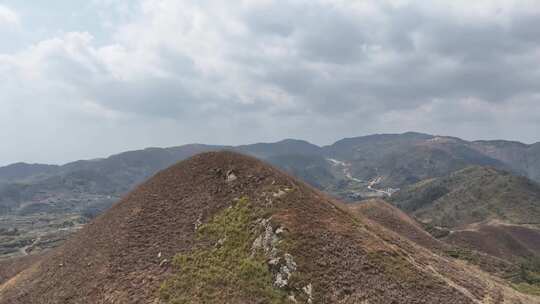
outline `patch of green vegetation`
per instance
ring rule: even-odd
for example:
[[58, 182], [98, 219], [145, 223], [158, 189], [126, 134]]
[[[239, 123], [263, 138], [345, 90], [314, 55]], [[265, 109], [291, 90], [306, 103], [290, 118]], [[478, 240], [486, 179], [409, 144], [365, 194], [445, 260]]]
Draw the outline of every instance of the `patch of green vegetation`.
[[263, 254], [259, 252], [252, 253], [252, 245], [254, 240], [261, 231], [255, 222], [259, 218], [262, 211], [252, 207], [247, 198], [242, 198], [231, 207], [218, 214], [208, 223], [201, 226], [198, 230], [198, 237], [203, 243], [210, 244], [193, 250], [188, 253], [175, 255], [173, 262], [177, 272], [163, 283], [160, 289], [160, 298], [166, 303], [174, 304], [191, 303], [219, 303], [250, 302], [275, 304], [288, 303], [286, 292], [273, 286], [272, 275]]
[[449, 235], [450, 234], [450, 230], [439, 227], [437, 227], [430, 223], [422, 223], [423, 228], [431, 235], [435, 238], [438, 239], [443, 238]]
[[523, 261], [519, 264], [519, 268], [518, 273], [513, 276], [512, 281], [513, 282], [512, 286], [517, 290], [521, 292], [536, 295], [540, 295], [540, 257], [535, 257]]
[[523, 282], [521, 283], [516, 283], [512, 284], [512, 287], [518, 291], [524, 293], [533, 295], [540, 296], [540, 285], [534, 284], [530, 284]]
[[457, 259], [463, 260], [471, 263], [476, 265], [479, 261], [478, 260], [478, 256], [473, 251], [463, 248], [451, 248], [453, 249], [446, 250], [445, 253], [448, 256]]
[[370, 252], [367, 256], [369, 260], [373, 262], [374, 265], [382, 266], [384, 272], [388, 275], [395, 278], [401, 282], [422, 281], [420, 276], [417, 270], [404, 256], [388, 252]]
[[537, 258], [532, 258], [525, 261], [520, 264], [520, 278], [525, 282], [529, 284], [536, 284], [540, 285], [540, 257], [535, 257]]
[[494, 219], [516, 224], [525, 223], [536, 223], [540, 213], [540, 208], [538, 204], [540, 197], [540, 189], [539, 185], [525, 178], [512, 175], [507, 172], [483, 167], [472, 167], [452, 173], [445, 177], [433, 179], [428, 182], [423, 182], [404, 188], [390, 198], [396, 206], [424, 220], [430, 220], [436, 226], [441, 226], [451, 228]]

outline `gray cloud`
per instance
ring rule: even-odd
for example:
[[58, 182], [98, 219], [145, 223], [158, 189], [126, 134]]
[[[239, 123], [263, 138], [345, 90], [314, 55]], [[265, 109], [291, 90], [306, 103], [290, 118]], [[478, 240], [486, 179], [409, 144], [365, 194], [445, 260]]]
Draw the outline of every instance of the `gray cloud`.
[[[532, 1], [478, 1], [473, 5], [466, 1], [332, 1], [245, 1], [232, 4], [209, 0], [197, 2], [162, 0], [141, 0], [137, 3], [98, 1], [84, 9], [102, 18], [100, 27], [74, 32], [67, 26], [18, 50], [0, 47], [1, 106], [0, 137], [7, 147], [0, 154], [0, 163], [21, 160], [21, 147], [29, 147], [22, 157], [31, 161], [62, 161], [111, 153], [130, 148], [200, 142], [231, 144], [299, 137], [325, 144], [342, 137], [377, 132], [425, 131], [466, 137], [491, 138], [500, 137], [537, 142], [540, 111], [532, 111], [540, 102], [540, 8]], [[22, 18], [20, 32], [35, 30]]]

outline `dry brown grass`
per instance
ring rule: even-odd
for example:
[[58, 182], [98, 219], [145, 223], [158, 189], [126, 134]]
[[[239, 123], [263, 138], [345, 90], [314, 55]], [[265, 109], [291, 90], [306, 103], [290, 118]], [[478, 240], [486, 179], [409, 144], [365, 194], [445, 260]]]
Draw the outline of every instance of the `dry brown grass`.
[[[478, 270], [437, 255], [427, 249], [417, 245], [368, 219], [354, 214], [338, 202], [268, 165], [252, 158], [229, 152], [217, 152], [198, 155], [161, 172], [129, 194], [105, 214], [97, 218], [40, 263], [22, 279], [16, 279], [0, 292], [0, 304], [97, 303], [152, 303], [157, 300], [159, 286], [174, 273], [169, 261], [174, 255], [189, 253], [202, 244], [195, 231], [196, 222], [207, 223], [223, 210], [230, 207], [235, 199], [247, 197], [253, 206], [265, 209], [275, 225], [283, 226], [290, 242], [288, 249], [298, 266], [294, 279], [294, 286], [313, 286], [314, 303], [457, 303], [481, 303], [489, 298], [492, 303], [502, 303], [511, 299], [497, 282]], [[523, 301], [505, 303], [540, 303], [534, 299], [525, 297]], [[238, 177], [227, 183], [226, 174], [232, 171]], [[255, 299], [243, 300], [234, 303], [266, 303]]]

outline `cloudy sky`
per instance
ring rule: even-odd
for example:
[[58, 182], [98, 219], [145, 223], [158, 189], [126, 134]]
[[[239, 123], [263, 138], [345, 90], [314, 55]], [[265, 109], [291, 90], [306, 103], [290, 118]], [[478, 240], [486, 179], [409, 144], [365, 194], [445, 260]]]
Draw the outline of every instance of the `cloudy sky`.
[[302, 0], [280, 1], [262, 0], [212, 1], [151, 0], [31, 1], [7, 0], [0, 4], [0, 165], [16, 161], [58, 163], [83, 158], [91, 158], [148, 146], [171, 146], [194, 142], [222, 144], [234, 144], [278, 140], [284, 138], [302, 138], [318, 144], [327, 144], [341, 138], [373, 133], [415, 131], [458, 136], [468, 139], [504, 138], [532, 143], [540, 140], [540, 5], [538, 1], [498, 0], [407, 1], [385, 0]]

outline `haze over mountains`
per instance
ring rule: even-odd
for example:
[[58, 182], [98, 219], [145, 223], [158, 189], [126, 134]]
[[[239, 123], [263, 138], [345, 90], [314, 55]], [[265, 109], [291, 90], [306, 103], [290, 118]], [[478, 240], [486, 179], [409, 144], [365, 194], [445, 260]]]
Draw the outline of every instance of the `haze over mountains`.
[[328, 146], [320, 147], [301, 140], [284, 140], [279, 142], [237, 146], [218, 146], [194, 144], [168, 148], [152, 148], [122, 153], [102, 159], [78, 161], [59, 166], [19, 163], [0, 168], [0, 182], [2, 189], [0, 212], [16, 212], [39, 194], [55, 193], [117, 196], [124, 193], [156, 172], [197, 153], [225, 149], [233, 150], [266, 160], [300, 177], [313, 185], [343, 198], [354, 199], [370, 194], [369, 182], [378, 181], [372, 188], [400, 188], [428, 178], [442, 176], [471, 165], [490, 166], [506, 170], [540, 181], [540, 144], [529, 145], [504, 141], [465, 141], [457, 138], [414, 133], [397, 134], [375, 135], [344, 139]]

